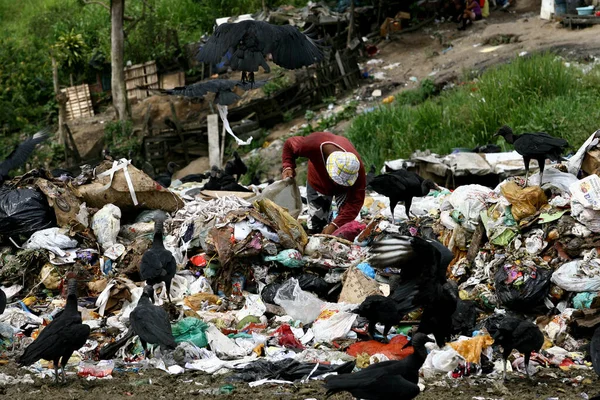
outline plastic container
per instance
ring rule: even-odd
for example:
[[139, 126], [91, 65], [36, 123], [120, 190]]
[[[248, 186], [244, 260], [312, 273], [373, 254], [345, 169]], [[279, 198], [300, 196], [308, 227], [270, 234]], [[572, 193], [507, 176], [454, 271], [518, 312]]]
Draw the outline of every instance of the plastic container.
[[592, 15], [594, 11], [595, 6], [587, 6], [585, 7], [580, 7], [576, 8], [578, 15]]

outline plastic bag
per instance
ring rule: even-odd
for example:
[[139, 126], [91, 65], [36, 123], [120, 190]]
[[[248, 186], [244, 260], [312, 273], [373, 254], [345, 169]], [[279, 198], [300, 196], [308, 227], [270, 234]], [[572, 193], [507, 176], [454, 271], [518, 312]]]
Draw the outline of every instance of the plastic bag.
[[281, 207], [285, 208], [293, 218], [298, 218], [302, 210], [302, 198], [297, 184], [295, 178], [287, 178], [287, 179], [275, 181], [264, 189], [261, 194], [248, 200], [252, 202], [265, 198], [270, 200]]
[[475, 230], [478, 221], [480, 217], [480, 212], [486, 208], [486, 201], [488, 197], [493, 191], [486, 187], [479, 185], [464, 185], [458, 187], [452, 194], [445, 198], [445, 199], [441, 206], [442, 211], [453, 209], [458, 211], [463, 215], [465, 219], [462, 224], [465, 228], [471, 231]]
[[338, 310], [324, 309], [313, 325], [316, 342], [320, 342], [329, 343], [337, 338], [342, 338], [346, 336], [350, 330], [358, 315], [354, 313], [350, 313]]
[[275, 297], [277, 293], [277, 292], [281, 287], [284, 284], [280, 282], [273, 282], [265, 286], [261, 292], [261, 296], [262, 300], [266, 303], [273, 304], [275, 304]]
[[356, 358], [360, 354], [365, 353], [369, 355], [379, 354], [383, 354], [391, 360], [398, 360], [406, 357], [414, 352], [413, 347], [404, 347], [408, 342], [408, 338], [403, 335], [397, 335], [392, 338], [388, 344], [385, 344], [374, 340], [358, 342], [350, 345], [346, 353]]
[[511, 211], [516, 221], [523, 219], [535, 214], [540, 207], [548, 203], [547, 197], [539, 186], [531, 186], [524, 188], [522, 188], [514, 182], [508, 182], [501, 186], [502, 193], [510, 203], [512, 206]]
[[486, 348], [492, 345], [494, 341], [490, 335], [485, 334], [449, 343], [448, 345], [458, 352], [464, 359], [471, 363], [480, 364], [480, 359], [482, 351]]
[[301, 289], [297, 280], [293, 278], [281, 285], [274, 298], [275, 303], [283, 307], [287, 314], [293, 318], [300, 321], [305, 324], [311, 323], [319, 316], [321, 309], [325, 303], [314, 295]]
[[440, 373], [447, 373], [454, 370], [464, 360], [457, 351], [447, 345], [444, 349], [435, 348], [429, 352], [425, 361], [422, 367], [423, 375], [426, 379], [429, 379]]
[[582, 224], [586, 226], [589, 230], [596, 233], [600, 233], [600, 211], [590, 208], [586, 208], [578, 201], [571, 199], [571, 215], [575, 218]]
[[322, 278], [314, 274], [305, 273], [297, 277], [297, 279], [301, 289], [315, 294], [320, 297], [325, 296], [329, 290], [329, 284]]
[[16, 235], [20, 234], [29, 235], [37, 231], [45, 229], [56, 225], [56, 218], [54, 213], [50, 207], [45, 196], [39, 191], [35, 189], [24, 188], [10, 189], [6, 187], [0, 190], [0, 235]]
[[185, 342], [190, 342], [199, 347], [206, 347], [208, 343], [207, 337], [205, 333], [208, 327], [208, 324], [196, 318], [189, 317], [184, 319], [171, 326], [173, 335], [175, 339], [176, 343]]
[[206, 331], [206, 337], [211, 349], [219, 358], [224, 359], [232, 358], [233, 359], [245, 356], [247, 352], [228, 337], [223, 334], [218, 328], [211, 324]]
[[134, 223], [145, 223], [154, 222], [158, 220], [165, 220], [168, 218], [168, 214], [162, 210], [145, 210], [140, 213], [135, 219]]
[[[573, 174], [567, 173], [562, 172], [556, 168], [548, 168], [544, 173], [544, 181], [542, 186], [545, 190], [545, 188], [557, 188], [561, 192], [566, 193], [570, 193], [569, 189], [571, 185], [578, 181], [577, 177]], [[533, 186], [539, 186], [539, 172], [529, 177], [529, 184]]]
[[551, 281], [552, 271], [542, 268], [530, 268], [529, 271], [521, 272], [523, 275], [527, 275], [520, 284], [515, 284], [515, 281], [510, 281], [509, 276], [512, 271], [505, 268], [499, 268], [495, 276], [495, 284], [496, 294], [500, 303], [509, 309], [517, 311], [530, 312], [532, 308], [542, 304], [549, 290]]
[[292, 268], [298, 268], [303, 267], [305, 263], [302, 258], [302, 254], [296, 249], [285, 249], [280, 252], [274, 256], [265, 256], [264, 259], [266, 261], [276, 261], [287, 267]]
[[55, 227], [35, 232], [32, 235], [22, 247], [26, 249], [46, 249], [56, 254], [61, 257], [65, 256], [67, 254], [61, 249], [72, 249], [78, 246], [78, 242], [74, 240], [62, 233], [60, 233], [61, 228]]
[[572, 292], [595, 292], [600, 290], [600, 260], [594, 259], [587, 263], [583, 260], [576, 260], [564, 264], [553, 273], [551, 281], [564, 290]]
[[257, 210], [268, 218], [276, 229], [280, 240], [279, 242], [283, 248], [290, 249], [296, 248], [302, 253], [308, 241], [308, 237], [301, 224], [284, 209], [268, 199], [264, 198], [253, 203]]
[[120, 230], [120, 226], [121, 210], [116, 206], [112, 204], [107, 204], [92, 217], [92, 228], [98, 240], [98, 242], [102, 247], [104, 251], [116, 243], [116, 239]]
[[366, 228], [366, 224], [356, 221], [352, 221], [345, 224], [333, 232], [332, 236], [340, 237], [347, 240], [352, 241]]

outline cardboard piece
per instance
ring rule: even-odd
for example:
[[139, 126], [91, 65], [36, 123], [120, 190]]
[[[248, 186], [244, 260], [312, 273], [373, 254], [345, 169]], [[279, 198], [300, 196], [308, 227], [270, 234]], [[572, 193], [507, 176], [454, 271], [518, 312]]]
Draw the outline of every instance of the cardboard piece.
[[595, 148], [587, 151], [584, 157], [581, 167], [582, 170], [589, 175], [595, 174], [600, 176], [600, 148]]
[[354, 304], [359, 304], [363, 302], [365, 298], [371, 295], [383, 295], [379, 287], [379, 284], [374, 280], [364, 275], [360, 270], [355, 267], [350, 267], [344, 274], [342, 279], [343, 285], [339, 298], [339, 302]]

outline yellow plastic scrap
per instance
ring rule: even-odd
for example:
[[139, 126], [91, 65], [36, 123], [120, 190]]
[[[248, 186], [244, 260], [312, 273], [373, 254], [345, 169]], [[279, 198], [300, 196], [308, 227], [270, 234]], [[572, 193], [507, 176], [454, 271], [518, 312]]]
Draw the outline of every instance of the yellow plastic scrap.
[[30, 307], [37, 302], [37, 298], [35, 296], [31, 296], [22, 300], [24, 304], [28, 307]]
[[460, 291], [459, 292], [459, 298], [464, 301], [469, 299], [469, 294], [466, 290], [462, 290]]
[[448, 344], [469, 362], [480, 364], [480, 360], [481, 352], [486, 348], [493, 344], [494, 340], [492, 338], [488, 333], [484, 335], [479, 335], [469, 339], [453, 342]]
[[395, 99], [396, 98], [392, 95], [390, 96], [389, 96], [383, 99], [382, 102], [384, 104], [388, 104], [392, 103]]

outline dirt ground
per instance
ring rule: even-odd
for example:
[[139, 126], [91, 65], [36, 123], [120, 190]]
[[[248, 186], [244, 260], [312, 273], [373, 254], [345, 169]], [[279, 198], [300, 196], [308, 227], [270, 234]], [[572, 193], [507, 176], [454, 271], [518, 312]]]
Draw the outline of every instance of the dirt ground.
[[[212, 376], [199, 372], [189, 372], [175, 376], [154, 369], [144, 372], [113, 372], [113, 379], [89, 380], [75, 376], [73, 370], [67, 376], [68, 384], [56, 386], [51, 378], [41, 379], [35, 378], [33, 384], [26, 384], [0, 386], [0, 398], [24, 400], [38, 400], [46, 398], [56, 400], [68, 399], [87, 400], [108, 399], [112, 400], [127, 399], [207, 399], [215, 397], [223, 400], [282, 399], [298, 400], [315, 399], [325, 399], [325, 392], [320, 381], [312, 381], [306, 384], [287, 384], [279, 385], [271, 384], [250, 388], [247, 383], [233, 382], [228, 381], [229, 375]], [[600, 393], [598, 379], [591, 370], [562, 372], [558, 369], [545, 369], [536, 374], [533, 384], [522, 375], [510, 375], [507, 383], [503, 384], [500, 379], [483, 376], [471, 378], [453, 379], [440, 377], [434, 381], [427, 381], [425, 389], [418, 398], [424, 400], [457, 399], [499, 400], [520, 399], [557, 399], [561, 400], [590, 398]], [[13, 376], [23, 376], [28, 372], [17, 368], [11, 363], [2, 367], [0, 371]], [[352, 396], [346, 393], [329, 397], [333, 400], [351, 400]], [[233, 385], [232, 393], [223, 393], [227, 385]]]

